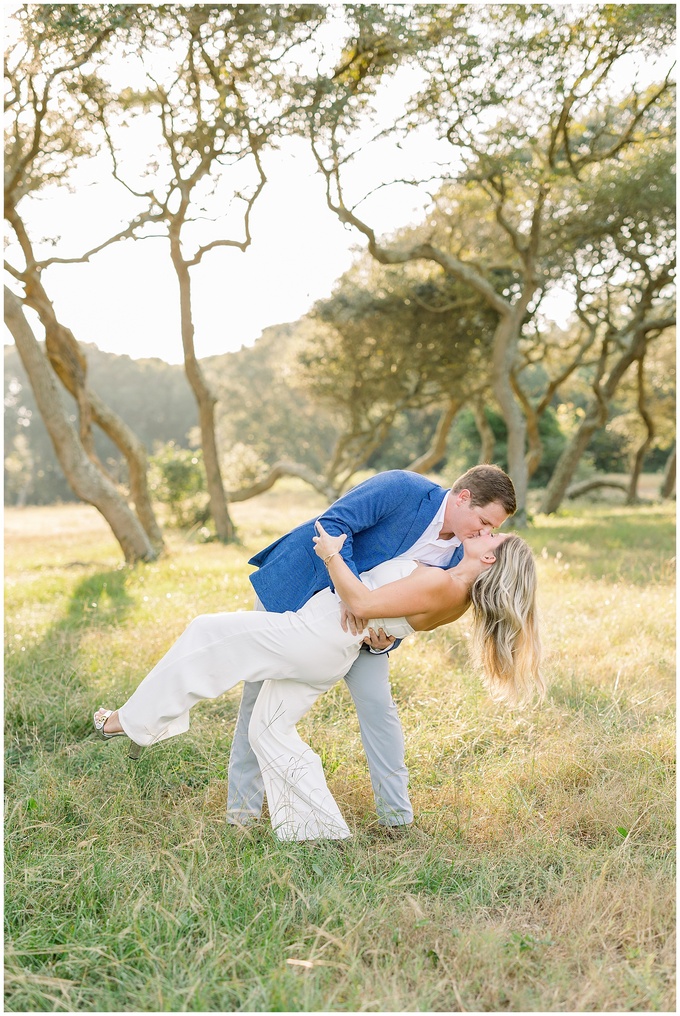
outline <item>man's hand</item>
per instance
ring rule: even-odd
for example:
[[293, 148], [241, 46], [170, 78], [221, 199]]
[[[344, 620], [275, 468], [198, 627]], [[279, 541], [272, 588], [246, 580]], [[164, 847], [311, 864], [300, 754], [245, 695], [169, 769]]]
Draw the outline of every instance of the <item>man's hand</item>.
[[352, 613], [342, 601], [340, 601], [341, 612], [340, 617], [341, 625], [344, 631], [356, 635], [360, 634], [366, 626], [367, 619], [357, 617]]
[[371, 628], [368, 629], [368, 635], [363, 639], [363, 643], [370, 646], [373, 650], [380, 651], [385, 651], [396, 641], [396, 637], [387, 635], [382, 627], [376, 632]]

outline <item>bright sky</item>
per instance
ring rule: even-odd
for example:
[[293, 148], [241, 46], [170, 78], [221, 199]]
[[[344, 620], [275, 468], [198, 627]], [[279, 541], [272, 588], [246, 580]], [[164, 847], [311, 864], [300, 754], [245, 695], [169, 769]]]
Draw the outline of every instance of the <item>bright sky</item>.
[[[344, 228], [326, 208], [321, 179], [316, 175], [309, 156], [300, 145], [299, 150], [273, 153], [268, 170], [270, 181], [254, 208], [251, 221], [252, 245], [245, 253], [225, 247], [208, 253], [192, 273], [196, 352], [199, 358], [234, 350], [252, 344], [266, 326], [300, 318], [315, 300], [330, 292], [334, 281], [350, 266], [352, 245], [359, 239]], [[95, 342], [99, 348], [138, 358], [156, 356], [174, 364], [182, 362], [177, 281], [170, 260], [167, 240], [162, 238], [139, 241], [125, 240], [95, 255], [89, 264], [53, 266], [43, 274], [45, 284], [60, 317], [81, 341]], [[67, 256], [80, 254], [119, 229], [119, 219], [106, 213], [116, 207], [121, 192], [102, 175], [100, 181], [79, 185], [74, 195], [57, 188], [27, 215], [38, 236], [60, 235], [63, 239], [56, 251]], [[241, 229], [226, 236], [243, 237]], [[211, 239], [221, 234], [211, 229]]]
[[[250, 215], [253, 241], [247, 252], [222, 247], [208, 253], [192, 271], [195, 348], [199, 358], [231, 351], [253, 343], [267, 326], [300, 319], [317, 300], [329, 294], [335, 281], [350, 266], [354, 251], [366, 245], [358, 232], [342, 225], [326, 206], [323, 182], [306, 143], [290, 139], [262, 157], [269, 181]], [[89, 264], [53, 265], [43, 273], [43, 281], [59, 317], [82, 342], [94, 342], [101, 349], [138, 358], [157, 356], [171, 363], [182, 363], [177, 280], [170, 262], [167, 238], [120, 241], [94, 256]], [[51, 187], [22, 202], [21, 210], [40, 258], [80, 256], [122, 228], [143, 207], [111, 178], [108, 155], [86, 161], [71, 175], [71, 188]], [[378, 232], [394, 230], [419, 219], [427, 197], [412, 187], [396, 185], [375, 194], [361, 209]], [[398, 149], [382, 142], [360, 156], [347, 172], [348, 191], [359, 197], [390, 176]], [[435, 160], [450, 163], [451, 147], [431, 140], [414, 142], [399, 149], [399, 176], [431, 176]], [[149, 152], [149, 130], [129, 129], [126, 144], [130, 165], [144, 163]], [[411, 86], [404, 75], [402, 89], [393, 84], [383, 98], [386, 114], [402, 111]], [[128, 62], [107, 68], [111, 80], [121, 86], [145, 84]], [[199, 243], [223, 237], [241, 240], [244, 232], [239, 216], [230, 230], [205, 224]], [[7, 259], [21, 265], [21, 255], [9, 245]], [[35, 314], [26, 311], [40, 338], [43, 331]], [[5, 11], [6, 35], [12, 35], [12, 22]]]
[[[196, 355], [202, 357], [233, 351], [253, 343], [267, 326], [300, 318], [319, 299], [329, 294], [336, 279], [350, 266], [353, 250], [365, 248], [365, 241], [353, 228], [343, 227], [326, 206], [323, 181], [304, 142], [291, 140], [265, 157], [269, 182], [253, 209], [251, 221], [252, 245], [245, 253], [225, 247], [210, 252], [192, 272]], [[42, 277], [60, 318], [80, 341], [96, 343], [100, 349], [139, 358], [157, 356], [171, 363], [182, 363], [177, 283], [169, 258], [167, 239], [120, 242], [94, 256], [89, 264], [51, 266]], [[78, 256], [116, 232], [140, 208], [111, 176], [107, 156], [86, 161], [73, 177], [71, 189], [51, 187], [20, 206], [33, 240], [59, 238], [54, 247], [49, 241], [38, 248], [39, 256]], [[450, 164], [451, 146], [422, 135], [397, 148], [388, 142], [368, 148], [347, 170], [348, 191], [358, 197], [389, 177], [427, 178], [437, 164]], [[361, 206], [360, 212], [380, 235], [419, 220], [427, 197], [412, 187], [397, 185], [379, 191]], [[392, 111], [401, 109], [413, 83], [405, 76], [401, 88], [393, 82], [383, 100]], [[568, 308], [566, 297], [558, 294], [543, 309], [564, 325]], [[242, 227], [225, 232], [208, 225], [200, 243], [221, 236], [241, 239]], [[111, 68], [112, 79], [129, 80], [129, 68]], [[139, 146], [147, 150], [148, 138], [138, 133]], [[31, 316], [37, 334], [43, 336], [37, 317]], [[22, 262], [9, 247], [9, 261]], [[128, 146], [134, 148], [135, 131], [131, 131]]]
[[[252, 344], [267, 326], [299, 319], [318, 299], [325, 297], [365, 242], [355, 230], [343, 226], [326, 206], [323, 181], [304, 142], [291, 142], [267, 157], [268, 183], [253, 210], [251, 221], [252, 246], [245, 252], [222, 247], [208, 253], [192, 272], [195, 344], [199, 358], [224, 353]], [[132, 358], [159, 357], [172, 364], [183, 361], [178, 315], [178, 289], [165, 238], [120, 241], [92, 257], [91, 263], [51, 266], [42, 277], [60, 318], [82, 342], [93, 342], [104, 351], [129, 354]], [[43, 256], [79, 256], [121, 228], [117, 212], [126, 197], [115, 183], [109, 181], [103, 161], [84, 166], [73, 193], [54, 187], [39, 200], [21, 206], [33, 237], [62, 237], [57, 247], [43, 247]], [[377, 231], [391, 231], [417, 220], [423, 208], [423, 197], [412, 187], [397, 184], [374, 195], [360, 210]], [[385, 147], [364, 160], [364, 173], [357, 164], [355, 177], [379, 179], [392, 159]], [[409, 159], [401, 149], [401, 161], [408, 162], [415, 176], [431, 172], [433, 154], [443, 157], [433, 143], [423, 160], [423, 149], [413, 151]], [[211, 228], [209, 239], [222, 235], [241, 237], [243, 231], [221, 234]], [[28, 311], [37, 334], [42, 334], [38, 319]], [[555, 312], [563, 320], [564, 308], [555, 303]]]

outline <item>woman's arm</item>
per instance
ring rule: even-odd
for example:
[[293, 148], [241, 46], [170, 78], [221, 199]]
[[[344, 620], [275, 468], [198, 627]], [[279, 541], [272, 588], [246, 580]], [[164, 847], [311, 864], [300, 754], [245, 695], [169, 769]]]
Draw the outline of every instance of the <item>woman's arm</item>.
[[328, 535], [338, 536], [345, 534], [347, 538], [342, 548], [342, 556], [357, 577], [359, 572], [353, 558], [355, 536], [370, 528], [386, 526], [404, 534], [415, 519], [422, 500], [436, 486], [422, 476], [404, 470], [392, 470], [369, 478], [344, 494], [318, 518]]
[[468, 591], [463, 584], [453, 583], [447, 573], [437, 568], [419, 568], [409, 576], [373, 590], [364, 585], [347, 566], [340, 553], [345, 536], [334, 537], [325, 532], [318, 521], [316, 525], [319, 536], [314, 537], [315, 551], [324, 561], [337, 592], [343, 601], [355, 615], [363, 618], [380, 617], [396, 617], [423, 613], [440, 612], [445, 608], [452, 610], [459, 606], [463, 610], [468, 601]]

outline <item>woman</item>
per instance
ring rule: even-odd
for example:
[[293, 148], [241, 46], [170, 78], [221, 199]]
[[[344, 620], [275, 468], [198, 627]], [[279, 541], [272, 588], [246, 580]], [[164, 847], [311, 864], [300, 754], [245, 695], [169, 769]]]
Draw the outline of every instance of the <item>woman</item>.
[[147, 746], [188, 730], [190, 708], [199, 700], [217, 697], [241, 681], [264, 681], [249, 728], [249, 737], [263, 776], [272, 824], [279, 839], [345, 838], [351, 835], [327, 786], [319, 757], [299, 737], [294, 726], [320, 695], [346, 674], [359, 653], [363, 636], [343, 631], [339, 621], [340, 599], [368, 627], [402, 638], [416, 631], [430, 630], [459, 618], [472, 603], [474, 615], [473, 654], [482, 667], [490, 694], [515, 704], [544, 689], [538, 667], [540, 654], [535, 607], [536, 573], [530, 549], [520, 537], [495, 534], [478, 536], [464, 541], [464, 559], [454, 568], [446, 570], [403, 560], [388, 561], [357, 578], [339, 554], [346, 536], [329, 536], [317, 522], [314, 552], [325, 562], [335, 593], [329, 588], [314, 595], [299, 611], [278, 614], [259, 611], [203, 615], [196, 618], [117, 712], [100, 709], [94, 716], [95, 729], [105, 739], [126, 734], [136, 746]]

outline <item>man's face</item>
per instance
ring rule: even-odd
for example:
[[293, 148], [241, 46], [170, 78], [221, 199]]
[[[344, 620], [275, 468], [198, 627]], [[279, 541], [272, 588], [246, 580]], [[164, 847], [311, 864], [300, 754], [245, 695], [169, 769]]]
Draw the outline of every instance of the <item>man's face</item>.
[[502, 524], [508, 516], [502, 505], [495, 501], [483, 506], [471, 506], [471, 495], [469, 490], [464, 489], [458, 493], [448, 495], [448, 502], [445, 512], [443, 532], [453, 532], [461, 541], [480, 534], [487, 534]]

